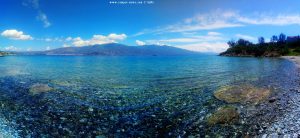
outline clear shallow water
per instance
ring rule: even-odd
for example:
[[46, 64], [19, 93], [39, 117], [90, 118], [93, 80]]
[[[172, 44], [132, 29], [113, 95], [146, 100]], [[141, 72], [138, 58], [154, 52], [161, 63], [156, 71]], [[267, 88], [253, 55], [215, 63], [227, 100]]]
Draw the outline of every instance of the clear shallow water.
[[[199, 134], [201, 136], [217, 132], [230, 134], [236, 131], [243, 131], [243, 125], [237, 127], [216, 127], [208, 130], [205, 123], [206, 116], [224, 103], [213, 98], [213, 92], [222, 86], [235, 84], [248, 83], [263, 87], [278, 87], [280, 91], [288, 88], [296, 78], [296, 68], [291, 62], [278, 58], [242, 58], [211, 56], [145, 57], [122, 57], [70, 56], [7, 56], [0, 59], [0, 103], [2, 107], [0, 116], [12, 130], [15, 135], [24, 136], [98, 136], [118, 136], [122, 137], [147, 136], [183, 136]], [[54, 89], [49, 92], [33, 95], [29, 94], [29, 88], [35, 84], [46, 84]]]

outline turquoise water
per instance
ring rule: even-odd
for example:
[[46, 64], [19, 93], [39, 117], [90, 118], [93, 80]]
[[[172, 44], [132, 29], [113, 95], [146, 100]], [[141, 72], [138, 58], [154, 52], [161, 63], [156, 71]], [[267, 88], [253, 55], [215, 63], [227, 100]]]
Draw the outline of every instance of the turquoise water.
[[[203, 136], [217, 132], [230, 135], [236, 131], [243, 131], [243, 124], [237, 127], [215, 127], [209, 130], [205, 122], [206, 116], [220, 106], [226, 104], [213, 98], [213, 92], [222, 86], [243, 83], [248, 83], [263, 87], [278, 87], [279, 91], [289, 87], [292, 81], [296, 80], [296, 67], [290, 62], [280, 58], [244, 58], [209, 56], [179, 56], [161, 57], [157, 56], [141, 57], [108, 57], [86, 56], [8, 56], [0, 58], [0, 95], [1, 115], [3, 128], [2, 133], [11, 133], [15, 136], [31, 136], [35, 137], [44, 136], [85, 136], [136, 137], [185, 136], [199, 134]], [[52, 87], [50, 91], [32, 95], [29, 89], [35, 84], [44, 84]]]

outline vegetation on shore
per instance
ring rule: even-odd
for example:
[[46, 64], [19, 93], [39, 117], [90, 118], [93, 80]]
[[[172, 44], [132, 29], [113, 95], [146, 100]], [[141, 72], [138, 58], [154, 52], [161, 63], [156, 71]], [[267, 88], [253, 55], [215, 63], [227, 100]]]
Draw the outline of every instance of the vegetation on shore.
[[287, 56], [291, 56], [300, 55], [300, 38], [299, 36], [291, 37], [286, 37], [286, 35], [282, 33], [279, 36], [273, 35], [270, 40], [270, 42], [265, 42], [265, 40], [262, 36], [258, 38], [258, 43], [256, 44], [244, 39], [240, 39], [237, 41], [232, 40], [228, 42], [229, 48], [224, 52], [220, 53], [221, 56], [245, 56], [266, 57], [270, 57]]
[[0, 51], [0, 57], [8, 55], [11, 55], [9, 54], [11, 53], [7, 52]]

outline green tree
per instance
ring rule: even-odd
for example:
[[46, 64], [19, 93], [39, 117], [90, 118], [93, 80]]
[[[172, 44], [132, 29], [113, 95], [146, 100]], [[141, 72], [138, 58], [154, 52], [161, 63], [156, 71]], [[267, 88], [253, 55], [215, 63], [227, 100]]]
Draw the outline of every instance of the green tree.
[[231, 40], [226, 43], [230, 46], [228, 47], [234, 47], [236, 44], [237, 43], [233, 40]]
[[273, 41], [273, 43], [278, 41], [278, 37], [275, 35], [273, 35], [270, 40], [272, 43]]
[[265, 42], [265, 41], [264, 37], [258, 37], [258, 44], [264, 44]]
[[244, 39], [240, 39], [237, 41], [237, 45], [244, 46], [249, 46], [253, 44], [249, 41]]
[[286, 35], [282, 33], [279, 35], [278, 42], [283, 43], [286, 41]]

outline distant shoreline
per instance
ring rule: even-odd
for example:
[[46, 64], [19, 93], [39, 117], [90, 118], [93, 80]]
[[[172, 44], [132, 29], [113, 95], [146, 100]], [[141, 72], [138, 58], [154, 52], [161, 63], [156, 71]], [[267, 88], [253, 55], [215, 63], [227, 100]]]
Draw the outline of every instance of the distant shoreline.
[[291, 61], [296, 64], [297, 68], [300, 68], [300, 56], [282, 56], [280, 57], [288, 60]]

